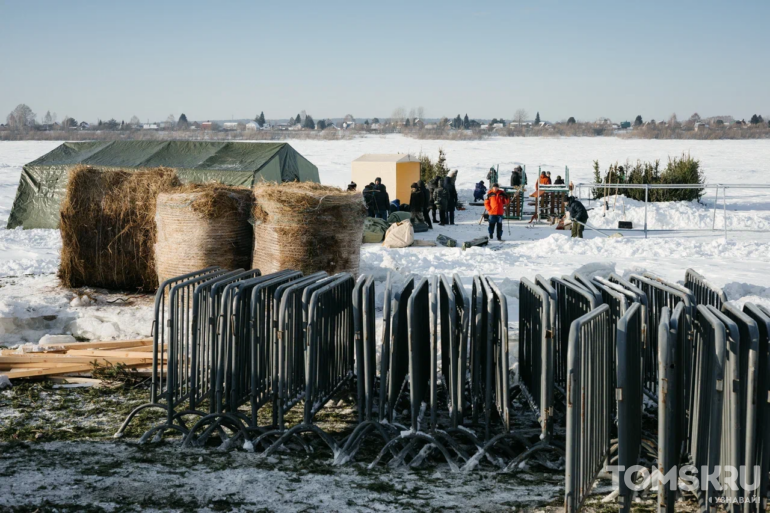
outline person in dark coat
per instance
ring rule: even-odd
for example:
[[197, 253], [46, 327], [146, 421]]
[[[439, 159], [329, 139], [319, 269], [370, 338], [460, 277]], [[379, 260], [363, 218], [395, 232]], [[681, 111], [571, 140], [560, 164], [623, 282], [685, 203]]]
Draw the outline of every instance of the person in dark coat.
[[522, 170], [521, 166], [516, 166], [513, 171], [511, 177], [511, 187], [518, 187], [522, 185]]
[[564, 185], [565, 183], [564, 179], [559, 175], [558, 174], [554, 182], [554, 185]]
[[429, 229], [433, 228], [431, 220], [429, 213], [429, 207], [431, 200], [431, 195], [424, 181], [420, 180], [418, 183], [419, 189], [423, 196], [423, 217]]
[[370, 183], [365, 185], [362, 193], [366, 208], [368, 217], [375, 217], [375, 204], [374, 199], [373, 192], [374, 183]]
[[424, 206], [424, 196], [422, 191], [420, 188], [418, 183], [412, 183], [411, 188], [410, 205], [411, 219], [412, 225], [420, 222], [425, 224], [425, 220], [423, 216]]
[[390, 202], [388, 193], [387, 192], [386, 187], [383, 183], [377, 184], [375, 180], [375, 184], [373, 190], [373, 195], [375, 206], [375, 216], [384, 220], [387, 220], [389, 213], [389, 206]]
[[583, 238], [583, 232], [588, 219], [588, 214], [584, 205], [574, 197], [570, 196], [565, 202], [565, 208], [570, 215], [570, 219], [572, 220], [572, 238]]
[[440, 181], [438, 181], [435, 189], [433, 192], [433, 199], [436, 206], [439, 210], [439, 223], [441, 227], [447, 224], [447, 217], [448, 195], [446, 191], [443, 187]]
[[474, 202], [478, 202], [484, 199], [487, 189], [482, 180], [475, 185], [474, 192]]
[[429, 192], [431, 198], [429, 204], [431, 212], [432, 218], [432, 223], [437, 224], [441, 221], [436, 218], [436, 212], [439, 207], [435, 201], [435, 190], [441, 186], [441, 181], [440, 177], [436, 177], [429, 182]]
[[446, 190], [448, 198], [447, 210], [448, 216], [448, 225], [454, 225], [454, 212], [456, 208], [457, 204], [458, 197], [454, 182], [453, 176], [449, 175], [444, 180], [444, 189]]
[[400, 203], [401, 202], [397, 199], [394, 200], [390, 202], [389, 210], [390, 214], [394, 213], [399, 211]]
[[357, 190], [357, 185], [355, 182], [351, 181], [351, 182], [347, 187], [347, 191], [351, 192]]

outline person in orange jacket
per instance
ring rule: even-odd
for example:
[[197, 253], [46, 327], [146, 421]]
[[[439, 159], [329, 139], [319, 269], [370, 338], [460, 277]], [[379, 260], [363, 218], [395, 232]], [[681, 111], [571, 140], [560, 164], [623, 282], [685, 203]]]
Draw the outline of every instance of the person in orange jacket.
[[493, 234], [496, 226], [497, 238], [498, 242], [502, 240], [503, 222], [503, 218], [505, 207], [511, 200], [506, 193], [500, 189], [498, 184], [494, 182], [488, 193], [484, 204], [489, 216], [489, 238], [493, 240]]

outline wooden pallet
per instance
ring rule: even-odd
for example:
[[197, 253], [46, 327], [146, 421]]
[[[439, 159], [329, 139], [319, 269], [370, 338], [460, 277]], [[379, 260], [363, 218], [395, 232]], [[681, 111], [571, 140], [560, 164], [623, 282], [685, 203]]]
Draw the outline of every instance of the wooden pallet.
[[[121, 364], [127, 367], [137, 369], [148, 369], [153, 366], [153, 339], [139, 339], [124, 341], [102, 341], [53, 345], [40, 352], [20, 353], [14, 350], [0, 350], [0, 375], [12, 379], [48, 376], [59, 376], [73, 374], [82, 375], [91, 373], [94, 365], [112, 365]], [[156, 355], [161, 362], [167, 357], [164, 353]]]

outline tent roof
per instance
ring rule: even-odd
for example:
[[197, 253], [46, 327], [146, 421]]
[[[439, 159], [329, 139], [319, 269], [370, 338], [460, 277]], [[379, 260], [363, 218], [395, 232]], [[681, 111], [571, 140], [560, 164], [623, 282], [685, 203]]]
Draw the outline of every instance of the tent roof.
[[365, 154], [354, 160], [354, 162], [385, 162], [394, 163], [417, 162], [420, 160], [410, 154]]
[[217, 141], [141, 141], [116, 141], [68, 142], [23, 167], [13, 207], [8, 220], [8, 227], [41, 228], [57, 228], [59, 221], [59, 209], [67, 184], [70, 169], [81, 164], [104, 170], [117, 169], [137, 170], [143, 168], [168, 167], [176, 170], [182, 183], [204, 183], [214, 181], [233, 186], [253, 187], [259, 181], [283, 182], [296, 181], [319, 182], [319, 169], [286, 143], [221, 142]]
[[257, 171], [285, 147], [290, 146], [286, 143], [261, 143], [239, 142], [197, 141], [103, 141], [98, 142], [67, 142], [47, 154], [28, 164], [29, 167], [68, 166], [80, 164], [102, 167], [131, 168], [158, 167], [162, 166], [180, 169], [196, 169], [218, 171]]

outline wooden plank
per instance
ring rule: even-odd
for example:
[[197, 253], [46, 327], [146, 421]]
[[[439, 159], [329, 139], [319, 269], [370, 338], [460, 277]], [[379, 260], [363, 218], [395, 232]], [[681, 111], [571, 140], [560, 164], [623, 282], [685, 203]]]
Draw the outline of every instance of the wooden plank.
[[48, 369], [28, 369], [16, 371], [4, 372], [0, 375], [4, 375], [11, 379], [15, 379], [27, 377], [34, 377], [51, 375], [84, 372], [92, 371], [91, 365], [84, 365], [73, 365]]
[[115, 349], [139, 346], [153, 346], [153, 338], [147, 338], [145, 339], [139, 339], [120, 341], [102, 341], [60, 344], [52, 344], [52, 347], [62, 347], [67, 350], [74, 349]]
[[104, 362], [117, 363], [136, 360], [141, 363], [152, 363], [152, 358], [145, 353], [139, 353], [139, 357], [129, 358], [119, 356], [69, 355], [34, 355], [30, 354], [7, 356], [0, 356], [0, 365], [18, 363], [37, 363], [41, 362], [60, 363], [68, 363], [72, 364], [79, 363]]
[[99, 365], [103, 365], [107, 363], [130, 365], [144, 365], [151, 366], [151, 360], [133, 359], [126, 359], [113, 362], [102, 360], [89, 359], [86, 361], [79, 359], [74, 361], [55, 361], [37, 360], [29, 362], [23, 362], [7, 363], [0, 361], [0, 369], [13, 368], [52, 368], [72, 365], [77, 364], [87, 364], [96, 361]]
[[[152, 359], [152, 355], [145, 352], [140, 352], [109, 350], [69, 350], [67, 355], [80, 356], [99, 356], [115, 358], [131, 358]], [[161, 358], [166, 359], [165, 353]]]

